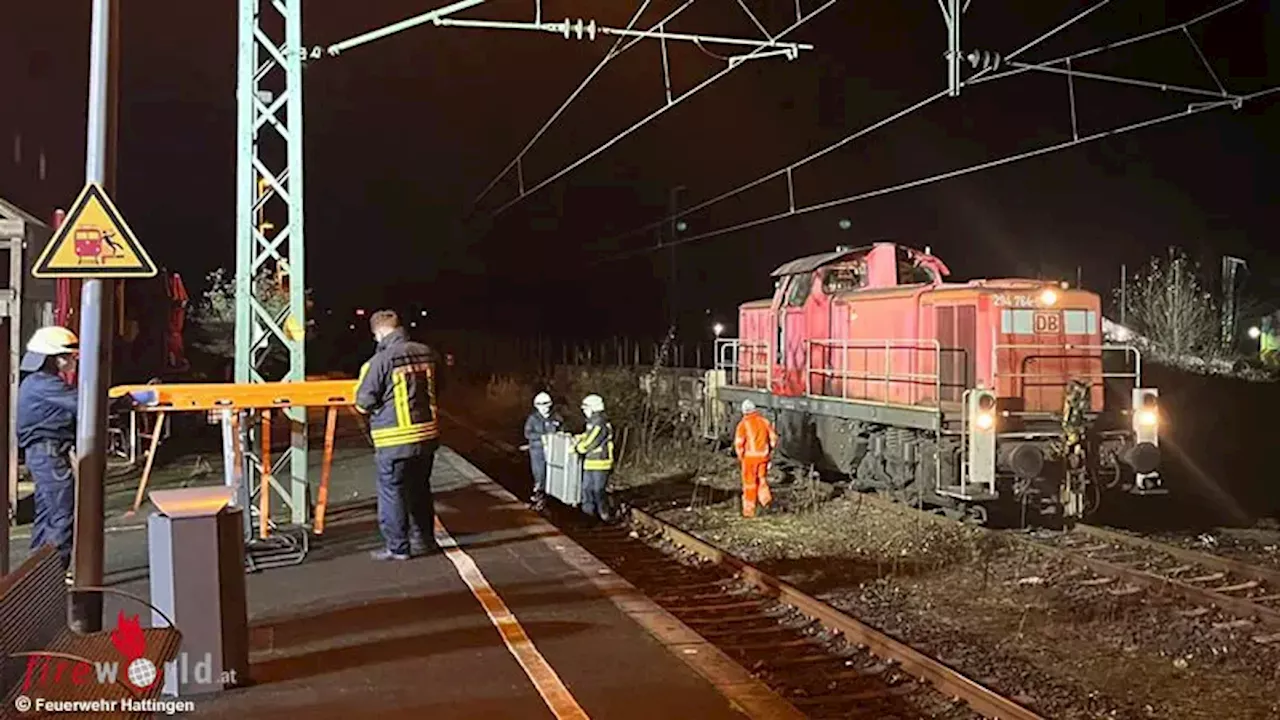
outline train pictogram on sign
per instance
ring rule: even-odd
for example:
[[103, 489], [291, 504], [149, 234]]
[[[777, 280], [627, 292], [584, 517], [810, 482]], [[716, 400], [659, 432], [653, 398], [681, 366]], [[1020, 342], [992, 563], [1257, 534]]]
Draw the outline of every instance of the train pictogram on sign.
[[76, 277], [85, 278], [135, 278], [154, 277], [157, 273], [156, 267], [103, 189], [95, 184], [88, 184], [76, 200], [64, 221], [33, 267], [33, 276], [40, 278]]

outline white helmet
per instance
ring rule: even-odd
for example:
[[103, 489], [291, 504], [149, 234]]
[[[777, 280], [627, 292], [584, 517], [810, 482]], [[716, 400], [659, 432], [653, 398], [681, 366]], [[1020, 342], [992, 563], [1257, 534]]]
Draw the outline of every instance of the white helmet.
[[78, 352], [79, 348], [77, 336], [69, 329], [59, 326], [47, 326], [39, 329], [33, 334], [26, 346], [27, 351], [49, 356]]
[[749, 399], [744, 399], [741, 406], [741, 411], [743, 415], [756, 411], [756, 406], [753, 401]]
[[582, 404], [582, 408], [587, 414], [592, 414], [604, 412], [605, 406], [603, 399], [597, 394], [591, 394], [584, 397]]
[[535, 408], [550, 408], [553, 403], [551, 396], [545, 392], [540, 392], [535, 397], [533, 403]]
[[20, 360], [19, 371], [30, 372], [40, 371], [48, 357], [62, 355], [78, 353], [79, 348], [77, 336], [71, 331], [61, 326], [49, 326], [38, 329], [29, 340], [26, 346], [27, 351]]

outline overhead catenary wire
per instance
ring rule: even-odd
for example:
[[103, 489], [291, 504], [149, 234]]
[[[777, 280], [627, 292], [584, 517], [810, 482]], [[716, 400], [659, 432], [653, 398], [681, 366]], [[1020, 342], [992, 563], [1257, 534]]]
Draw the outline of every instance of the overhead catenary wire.
[[1120, 135], [1174, 120], [1250, 101], [1280, 91], [1280, 85], [1250, 94], [1222, 100], [1190, 105], [1184, 110], [1102, 131], [1071, 140], [929, 176], [794, 209], [666, 243], [659, 247], [647, 247], [615, 255], [594, 264], [600, 264], [703, 240], [747, 229], [790, 217], [823, 210], [934, 183], [1044, 155], [1103, 139]]
[[[1229, 95], [1219, 100], [1190, 106], [1186, 110], [1080, 137], [1073, 132], [1073, 140], [990, 161], [809, 206], [796, 207], [794, 200], [794, 171], [872, 132], [930, 105], [948, 94], [945, 89], [864, 127], [801, 159], [749, 182], [661, 219], [602, 241], [608, 244], [648, 233], [657, 228], [703, 210], [773, 180], [786, 178], [789, 209], [745, 222], [655, 245], [621, 252], [591, 263], [595, 265], [625, 259], [738, 231], [799, 215], [908, 189], [1011, 163], [1154, 125], [1226, 106], [1238, 108], [1246, 101], [1257, 99], [1274, 92], [1274, 88], [1247, 95]], [[1234, 0], [1220, 7], [1184, 22], [1047, 61], [999, 73], [982, 70], [966, 81], [963, 85], [972, 85], [1066, 62], [1183, 29], [1240, 4], [1244, 0]], [[1012, 58], [1030, 49], [1109, 2], [1102, 0], [1006, 56]], [[1193, 94], [1206, 94], [1221, 98], [1217, 92], [1163, 85], [1166, 90], [1188, 90]], [[1131, 79], [1093, 74], [1093, 79], [1110, 80], [1132, 85]]]
[[[507, 165], [493, 178], [473, 201], [473, 206], [478, 205], [499, 182], [505, 177], [520, 163], [533, 146], [550, 128], [609, 62], [643, 39], [639, 37], [629, 39], [621, 34], [606, 54], [534, 134], [531, 138]], [[689, 7], [696, 0], [686, 0], [682, 4], [651, 28], [661, 27]], [[651, 0], [644, 0], [625, 28], [630, 31], [650, 4]]]
[[[944, 89], [856, 131], [799, 160], [745, 184], [669, 216], [623, 234], [608, 238], [605, 242], [614, 242], [650, 232], [668, 223], [692, 214], [777, 178], [786, 177], [788, 181], [788, 196], [794, 209], [794, 190], [791, 176], [796, 169], [813, 162], [878, 129], [897, 121], [926, 107], [949, 94], [949, 89]], [[1111, 0], [1100, 1], [1076, 14], [1010, 53], [1007, 57], [1013, 58], [1050, 38], [1089, 14], [1108, 4]], [[971, 83], [993, 72], [992, 68], [983, 68], [965, 83]], [[774, 220], [789, 217], [790, 211], [771, 216]], [[644, 252], [658, 248], [644, 248]]]
[[714, 74], [678, 97], [666, 103], [612, 138], [530, 188], [519, 193], [517, 197], [505, 203], [492, 212], [492, 216], [496, 216], [543, 188], [583, 165], [658, 117], [722, 78], [745, 63], [743, 61], [763, 56], [771, 47], [771, 43], [776, 43], [834, 5], [838, 0], [826, 0], [823, 4], [778, 33], [767, 43], [763, 43], [748, 53], [738, 57], [739, 62], [730, 62], [727, 67]]

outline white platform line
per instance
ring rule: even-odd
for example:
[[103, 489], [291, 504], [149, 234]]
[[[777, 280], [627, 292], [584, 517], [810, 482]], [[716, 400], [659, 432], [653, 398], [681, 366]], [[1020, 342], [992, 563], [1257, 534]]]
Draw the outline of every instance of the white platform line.
[[472, 558], [460, 548], [438, 517], [435, 521], [435, 535], [444, 552], [498, 631], [511, 655], [516, 659], [551, 711], [560, 720], [590, 720], [588, 716], [555, 671], [536, 647], [518, 620], [488, 581]]

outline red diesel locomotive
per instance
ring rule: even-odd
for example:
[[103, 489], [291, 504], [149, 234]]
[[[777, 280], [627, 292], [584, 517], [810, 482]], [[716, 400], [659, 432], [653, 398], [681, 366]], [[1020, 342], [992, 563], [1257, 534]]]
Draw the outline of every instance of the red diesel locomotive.
[[1158, 390], [1142, 386], [1141, 355], [1135, 346], [1103, 343], [1099, 295], [1040, 280], [1012, 279], [945, 282], [949, 269], [935, 255], [888, 242], [799, 258], [774, 270], [775, 290], [772, 299], [744, 303], [739, 310], [739, 338], [718, 341], [716, 366], [707, 383], [718, 435], [731, 431], [741, 401], [749, 399], [775, 417], [785, 459], [850, 476], [856, 489], [888, 491], [904, 501], [929, 505], [985, 523], [1000, 504], [1078, 519], [1096, 508], [1105, 491], [1161, 494]]

